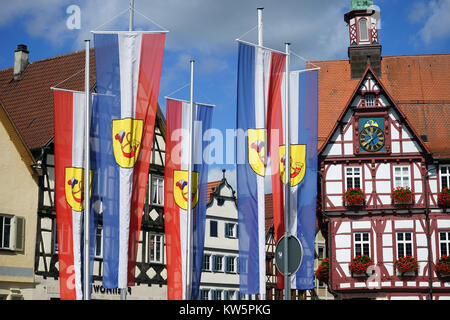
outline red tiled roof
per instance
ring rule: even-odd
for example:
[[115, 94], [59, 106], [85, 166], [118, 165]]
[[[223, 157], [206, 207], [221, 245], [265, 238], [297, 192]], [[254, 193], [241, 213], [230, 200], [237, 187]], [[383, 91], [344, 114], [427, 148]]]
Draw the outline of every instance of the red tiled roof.
[[[419, 135], [426, 135], [429, 141], [425, 143], [432, 153], [444, 157], [450, 157], [450, 148], [447, 142], [450, 136], [450, 128], [449, 124], [450, 112], [450, 54], [441, 54], [437, 55], [391, 56], [382, 58], [381, 76], [380, 80], [394, 101], [407, 118], [410, 123]], [[341, 113], [348, 103], [359, 81], [350, 79], [350, 64], [348, 60], [335, 60], [333, 61], [314, 61], [310, 63], [321, 67], [319, 74], [319, 149], [321, 148]]]
[[[84, 74], [85, 54], [84, 50], [63, 55], [47, 59], [29, 63], [24, 72], [17, 81], [12, 81], [13, 77], [13, 68], [6, 69], [0, 71], [0, 100], [29, 149], [33, 149], [43, 146], [51, 140], [53, 136], [53, 95], [50, 87], [56, 86], [73, 90], [84, 91]], [[94, 52], [91, 48], [90, 55], [90, 85], [92, 86], [95, 82]]]

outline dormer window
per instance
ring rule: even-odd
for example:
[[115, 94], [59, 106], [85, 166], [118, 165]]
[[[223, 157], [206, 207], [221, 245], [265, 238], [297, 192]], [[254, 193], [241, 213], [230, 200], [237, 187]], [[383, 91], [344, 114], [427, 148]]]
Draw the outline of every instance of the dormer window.
[[375, 105], [375, 96], [372, 94], [366, 94], [365, 97], [365, 104], [367, 107], [371, 107]]
[[368, 28], [367, 23], [367, 19], [360, 19], [359, 22], [360, 37], [360, 41], [368, 41], [369, 39]]

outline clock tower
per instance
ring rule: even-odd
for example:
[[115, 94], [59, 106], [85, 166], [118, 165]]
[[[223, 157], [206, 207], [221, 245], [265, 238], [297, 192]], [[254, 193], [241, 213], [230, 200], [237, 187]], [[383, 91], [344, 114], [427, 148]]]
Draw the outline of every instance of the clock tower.
[[350, 42], [348, 50], [348, 55], [350, 60], [351, 70], [351, 79], [360, 79], [369, 64], [379, 78], [381, 75], [381, 46], [379, 42], [377, 25], [379, 17], [379, 13], [374, 9], [373, 0], [352, 0], [350, 11], [344, 15], [344, 19], [349, 28], [349, 38]]

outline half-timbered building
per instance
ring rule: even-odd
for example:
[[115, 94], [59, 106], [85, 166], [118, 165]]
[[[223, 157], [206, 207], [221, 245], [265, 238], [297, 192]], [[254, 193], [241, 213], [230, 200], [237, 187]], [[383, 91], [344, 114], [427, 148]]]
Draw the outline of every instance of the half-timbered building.
[[[355, 6], [344, 16], [349, 28], [350, 44], [348, 51], [349, 60], [329, 61], [312, 61], [314, 65], [319, 66], [319, 147], [320, 193], [322, 212], [322, 230], [327, 240], [327, 250], [330, 261], [330, 277], [328, 285], [336, 297], [341, 299], [362, 298], [401, 299], [450, 299], [450, 282], [436, 271], [436, 264], [440, 257], [450, 253], [450, 217], [446, 208], [438, 205], [438, 194], [449, 185], [450, 151], [449, 142], [450, 70], [450, 54], [382, 57], [375, 13], [367, 3], [365, 7]], [[352, 259], [363, 254], [371, 257], [374, 263], [365, 273], [350, 272], [349, 265]], [[413, 272], [400, 272], [395, 266], [397, 260], [405, 256], [411, 256], [418, 261], [418, 269]], [[352, 188], [361, 189], [365, 196], [362, 202], [349, 202], [344, 194]], [[411, 199], [398, 199], [393, 196], [393, 191], [398, 188], [409, 189], [412, 195]]]
[[[32, 246], [25, 246], [26, 254], [33, 256], [33, 262], [30, 269], [32, 273], [26, 280], [27, 286], [22, 291], [14, 289], [14, 294], [29, 299], [59, 299], [58, 246], [56, 232], [56, 215], [54, 189], [53, 111], [53, 97], [51, 87], [80, 91], [84, 91], [84, 70], [85, 52], [80, 51], [33, 62], [28, 61], [28, 51], [25, 45], [19, 45], [15, 53], [15, 67], [0, 71], [0, 100], [6, 117], [11, 123], [9, 130], [14, 129], [15, 140], [23, 144], [22, 158], [29, 168], [30, 179], [38, 182], [14, 191], [17, 195], [23, 194], [23, 204], [31, 198], [28, 194], [36, 195], [36, 205], [34, 211], [19, 214], [27, 217], [24, 242], [32, 241]], [[127, 299], [166, 299], [166, 276], [164, 240], [163, 203], [165, 144], [165, 119], [158, 106], [155, 128], [146, 198], [144, 208], [136, 270], [136, 285], [128, 288]], [[120, 290], [106, 290], [101, 286], [102, 274], [102, 249], [100, 240], [102, 236], [102, 222], [100, 217], [96, 236], [97, 240], [93, 276], [92, 299], [120, 299]], [[94, 52], [91, 48], [90, 58], [90, 86], [95, 92], [95, 75]], [[14, 266], [6, 271], [11, 275], [5, 281], [23, 278], [23, 268], [18, 269]], [[11, 260], [11, 252], [0, 249], [0, 260]], [[1, 166], [2, 174], [14, 172], [15, 168]], [[5, 268], [0, 267], [0, 283], [2, 280], [1, 273]], [[28, 229], [35, 225], [35, 230]], [[1, 263], [6, 266], [9, 262]]]

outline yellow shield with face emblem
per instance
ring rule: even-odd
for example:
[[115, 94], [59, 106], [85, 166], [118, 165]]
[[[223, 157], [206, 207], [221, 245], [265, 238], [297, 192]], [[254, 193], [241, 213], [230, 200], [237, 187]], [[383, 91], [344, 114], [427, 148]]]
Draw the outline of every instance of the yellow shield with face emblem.
[[[303, 179], [305, 174], [306, 166], [306, 145], [290, 145], [290, 185], [291, 187], [295, 186], [300, 183]], [[283, 185], [285, 182], [285, 145], [279, 147], [280, 167], [280, 174]]]
[[[180, 170], [174, 170], [174, 177], [173, 194], [175, 202], [182, 210], [187, 210], [188, 204], [188, 171]], [[192, 174], [192, 209], [195, 208], [198, 201], [199, 194], [198, 189], [198, 180], [199, 176], [198, 172], [193, 171]]]
[[[79, 212], [83, 211], [84, 207], [84, 168], [65, 167], [65, 192], [66, 200], [70, 207], [75, 211]], [[90, 185], [92, 181], [92, 169], [90, 172]]]
[[248, 160], [251, 167], [255, 173], [261, 176], [265, 176], [265, 169], [267, 162], [267, 146], [266, 148], [267, 140], [267, 133], [265, 129], [248, 129]]
[[112, 129], [113, 149], [116, 162], [120, 167], [127, 168], [133, 168], [138, 158], [141, 145], [141, 141], [143, 130], [143, 120], [138, 120], [129, 118], [118, 120], [112, 120]]

